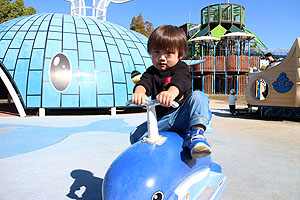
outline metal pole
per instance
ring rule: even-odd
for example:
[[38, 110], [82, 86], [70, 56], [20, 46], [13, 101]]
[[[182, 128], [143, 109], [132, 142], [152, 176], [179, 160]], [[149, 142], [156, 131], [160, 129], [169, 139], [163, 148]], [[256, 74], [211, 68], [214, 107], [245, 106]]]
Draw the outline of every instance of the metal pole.
[[213, 94], [215, 94], [215, 68], [216, 64], [215, 59], [216, 61], [215, 52], [215, 42], [213, 42], [213, 47], [214, 61], [214, 65], [213, 80]]
[[225, 38], [225, 89], [224, 94], [227, 94], [227, 38]]
[[[201, 68], [202, 82], [202, 92], [204, 92], [204, 85], [203, 81], [204, 83], [203, 70], [203, 61], [201, 64]], [[204, 59], [203, 56], [203, 41], [201, 41], [201, 59], [203, 60]]]
[[250, 70], [250, 58], [251, 60], [250, 53], [250, 38], [248, 38], [248, 74]]
[[239, 94], [239, 78], [240, 64], [240, 59], [239, 61], [240, 53], [240, 39], [239, 36], [237, 42], [238, 40], [238, 53], [237, 51], [238, 57], [238, 67], [237, 82], [237, 87], [236, 85], [237, 90], [237, 94]]
[[[194, 91], [194, 85], [193, 87], [194, 83], [194, 65], [191, 66], [192, 74], [192, 91]], [[194, 58], [194, 43], [192, 43], [192, 61]]]

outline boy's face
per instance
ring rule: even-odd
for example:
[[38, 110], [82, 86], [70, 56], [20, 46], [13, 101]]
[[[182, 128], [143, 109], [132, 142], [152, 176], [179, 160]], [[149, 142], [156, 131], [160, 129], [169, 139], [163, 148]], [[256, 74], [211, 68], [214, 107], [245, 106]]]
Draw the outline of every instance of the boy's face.
[[160, 71], [166, 71], [175, 66], [177, 63], [181, 58], [179, 58], [179, 54], [178, 50], [173, 51], [163, 50], [159, 50], [153, 49], [151, 52], [152, 62], [155, 67], [156, 68]]

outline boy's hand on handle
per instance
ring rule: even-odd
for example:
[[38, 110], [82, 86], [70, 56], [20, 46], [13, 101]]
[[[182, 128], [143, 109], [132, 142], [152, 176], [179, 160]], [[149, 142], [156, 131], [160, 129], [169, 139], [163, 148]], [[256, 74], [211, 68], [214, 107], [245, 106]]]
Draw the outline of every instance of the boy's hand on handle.
[[169, 107], [172, 106], [172, 103], [177, 96], [178, 96], [179, 92], [178, 88], [176, 86], [172, 86], [166, 91], [164, 91], [160, 93], [156, 96], [156, 98], [160, 103], [161, 106]]
[[161, 92], [161, 93], [157, 95], [156, 99], [159, 101], [161, 106], [168, 107], [172, 106], [172, 103], [177, 96], [178, 95], [174, 92], [170, 91], [165, 91]]
[[160, 102], [161, 106], [168, 107], [172, 106], [172, 103], [178, 95], [179, 94], [179, 90], [176, 86], [172, 86], [166, 91], [164, 91], [160, 93], [156, 96], [156, 99]]
[[140, 105], [144, 105], [145, 103], [145, 99], [147, 98], [146, 94], [146, 90], [142, 85], [138, 85], [135, 89], [134, 93], [132, 95], [132, 100], [131, 100], [133, 104]]
[[136, 93], [132, 94], [132, 100], [131, 100], [133, 104], [139, 105], [143, 105], [145, 104], [145, 100], [147, 96], [146, 97], [145, 93]]

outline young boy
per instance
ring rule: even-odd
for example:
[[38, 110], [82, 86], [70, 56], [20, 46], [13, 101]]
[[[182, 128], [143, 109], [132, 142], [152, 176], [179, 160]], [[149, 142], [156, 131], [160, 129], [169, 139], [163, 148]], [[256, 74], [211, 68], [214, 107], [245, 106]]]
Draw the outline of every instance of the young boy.
[[[148, 43], [148, 51], [152, 58], [153, 65], [148, 68], [142, 76], [140, 81], [136, 84], [132, 98], [132, 103], [139, 105], [145, 104], [145, 98], [152, 95], [152, 99], [157, 99], [161, 105], [156, 107], [156, 111], [158, 119], [158, 127], [159, 131], [174, 131], [186, 135], [189, 140], [188, 144], [193, 158], [205, 157], [211, 153], [211, 148], [204, 136], [205, 129], [211, 118], [211, 113], [209, 107], [209, 101], [207, 95], [199, 91], [192, 92], [190, 75], [188, 66], [184, 62], [180, 61], [186, 55], [188, 50], [187, 43], [187, 39], [185, 33], [178, 27], [170, 25], [165, 25], [157, 28], [150, 36]], [[145, 122], [132, 131], [130, 138], [131, 143], [135, 143], [147, 134], [147, 123]], [[171, 107], [172, 101], [177, 101], [181, 106], [176, 109]]]
[[229, 103], [230, 113], [231, 115], [235, 115], [236, 113], [235, 107], [235, 103], [237, 99], [236, 95], [235, 97], [236, 92], [235, 89], [231, 89], [230, 92], [229, 99]]

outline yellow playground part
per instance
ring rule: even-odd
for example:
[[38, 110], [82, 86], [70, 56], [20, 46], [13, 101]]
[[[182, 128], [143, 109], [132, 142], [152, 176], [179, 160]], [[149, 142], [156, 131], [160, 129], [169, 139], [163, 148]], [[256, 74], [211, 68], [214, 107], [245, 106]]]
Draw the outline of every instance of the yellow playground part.
[[268, 107], [282, 107], [295, 108], [300, 107], [300, 38], [297, 38], [291, 48], [288, 54], [284, 60], [279, 64], [271, 68], [268, 68], [263, 71], [260, 71], [249, 73], [249, 78], [248, 83], [246, 89], [246, 99], [249, 105], [249, 106]]

